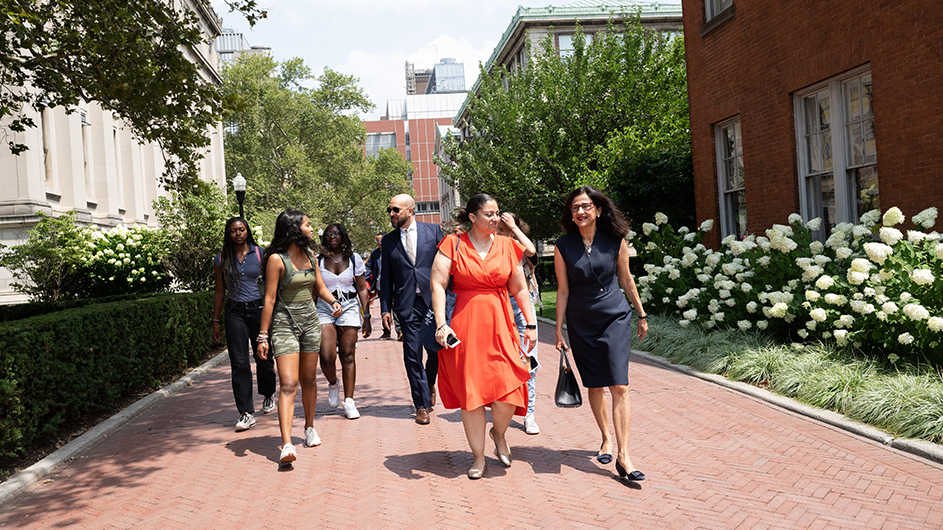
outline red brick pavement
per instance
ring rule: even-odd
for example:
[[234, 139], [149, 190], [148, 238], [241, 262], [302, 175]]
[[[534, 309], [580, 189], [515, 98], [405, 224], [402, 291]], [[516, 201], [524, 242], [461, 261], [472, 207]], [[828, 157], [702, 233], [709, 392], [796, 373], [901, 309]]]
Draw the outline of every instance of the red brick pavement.
[[316, 448], [301, 447], [301, 418], [296, 416], [294, 432], [299, 458], [293, 467], [279, 471], [277, 416], [261, 414], [254, 429], [237, 434], [227, 362], [106, 437], [52, 475], [0, 508], [0, 526], [30, 528], [387, 528], [436, 527], [748, 529], [928, 529], [943, 528], [943, 466], [880, 445], [725, 388], [642, 360], [629, 365], [633, 411], [632, 458], [649, 479], [633, 486], [614, 478], [614, 465], [602, 466], [593, 459], [600, 440], [587, 403], [581, 409], [556, 409], [552, 402], [557, 357], [551, 346], [552, 327], [540, 325], [541, 350], [545, 367], [538, 375], [540, 436], [527, 436], [516, 418], [509, 433], [515, 464], [505, 470], [490, 453], [485, 479], [471, 482], [464, 475], [472, 461], [457, 412], [436, 407], [431, 425], [419, 427], [412, 419], [400, 343], [367, 339], [359, 344], [357, 401], [362, 417], [353, 421], [326, 407], [326, 381], [320, 377], [321, 398], [315, 424], [324, 443]]

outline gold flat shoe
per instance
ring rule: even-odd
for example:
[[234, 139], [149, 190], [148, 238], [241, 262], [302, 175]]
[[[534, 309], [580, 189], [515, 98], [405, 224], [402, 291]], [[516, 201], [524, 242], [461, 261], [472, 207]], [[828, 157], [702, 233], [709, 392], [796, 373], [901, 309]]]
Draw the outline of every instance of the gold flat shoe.
[[509, 447], [509, 453], [506, 455], [501, 454], [498, 449], [496, 443], [493, 428], [493, 426], [489, 432], [492, 440], [495, 444], [495, 454], [498, 459], [503, 465], [507, 467], [511, 466], [512, 462], [512, 458]]
[[473, 467], [468, 470], [467, 475], [469, 479], [475, 480], [479, 479], [483, 477], [487, 468], [487, 462], [485, 462], [481, 468], [477, 468]]

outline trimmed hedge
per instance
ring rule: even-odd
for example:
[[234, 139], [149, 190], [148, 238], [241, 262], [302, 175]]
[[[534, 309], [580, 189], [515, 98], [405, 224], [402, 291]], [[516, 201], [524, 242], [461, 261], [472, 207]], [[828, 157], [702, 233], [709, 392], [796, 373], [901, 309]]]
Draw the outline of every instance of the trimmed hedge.
[[212, 333], [207, 321], [213, 306], [212, 293], [164, 295], [92, 305], [0, 324], [0, 460], [22, 456], [27, 448], [36, 441], [55, 437], [62, 426], [72, 419], [109, 410], [117, 400], [125, 396], [158, 388], [166, 380], [199, 363], [212, 346]]
[[139, 299], [153, 294], [124, 294], [93, 298], [86, 298], [70, 300], [61, 300], [53, 302], [31, 302], [12, 305], [0, 305], [0, 322], [8, 322], [36, 316], [90, 305], [117, 301]]

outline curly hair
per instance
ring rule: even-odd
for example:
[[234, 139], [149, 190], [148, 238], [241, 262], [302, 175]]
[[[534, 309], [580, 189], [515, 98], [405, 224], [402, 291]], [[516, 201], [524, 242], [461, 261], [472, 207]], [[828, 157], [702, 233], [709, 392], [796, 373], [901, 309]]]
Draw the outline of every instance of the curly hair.
[[306, 214], [296, 209], [287, 209], [277, 216], [272, 241], [266, 249], [263, 260], [262, 269], [263, 278], [269, 257], [273, 255], [287, 252], [293, 242], [306, 252], [312, 249], [314, 245], [313, 239], [307, 236], [301, 229]]
[[322, 248], [321, 252], [322, 256], [330, 251], [328, 251], [327, 232], [333, 227], [339, 231], [341, 239], [341, 243], [340, 247], [342, 254], [345, 258], [349, 259], [353, 256], [352, 243], [346, 230], [343, 224], [339, 223], [333, 223], [325, 227], [320, 237], [320, 244]]
[[588, 196], [596, 207], [600, 208], [600, 213], [596, 220], [597, 228], [621, 239], [627, 235], [630, 229], [628, 222], [612, 200], [601, 191], [591, 186], [587, 185], [578, 188], [570, 192], [565, 199], [559, 226], [568, 234], [579, 230], [573, 219], [571, 208], [574, 198], [584, 194]]
[[247, 238], [246, 242], [250, 247], [257, 246], [252, 235], [251, 229], [247, 221], [241, 217], [237, 216], [231, 218], [226, 221], [224, 233], [224, 242], [220, 257], [220, 267], [224, 285], [232, 293], [238, 291], [241, 286], [241, 275], [238, 269], [238, 260], [235, 245], [230, 236], [230, 230], [233, 224], [238, 222], [243, 224], [247, 232]]

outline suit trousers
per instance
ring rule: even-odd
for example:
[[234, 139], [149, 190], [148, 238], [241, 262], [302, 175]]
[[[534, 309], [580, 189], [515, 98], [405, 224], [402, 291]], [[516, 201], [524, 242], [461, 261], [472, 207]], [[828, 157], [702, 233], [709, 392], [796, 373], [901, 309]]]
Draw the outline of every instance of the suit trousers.
[[[436, 352], [425, 349], [422, 345], [420, 335], [420, 326], [428, 308], [422, 297], [417, 294], [414, 304], [406, 318], [400, 322], [402, 328], [403, 340], [404, 363], [411, 391], [412, 402], [416, 408], [431, 408], [431, 402], [429, 388], [435, 385], [438, 367], [438, 357]], [[424, 349], [427, 356], [425, 366], [422, 361]]]
[[261, 302], [235, 302], [227, 300], [225, 308], [225, 331], [232, 372], [232, 388], [239, 413], [254, 413], [254, 406], [252, 394], [252, 372], [250, 362], [250, 346], [256, 365], [258, 393], [263, 396], [272, 396], [276, 390], [276, 373], [274, 367], [274, 356], [270, 355], [268, 359], [264, 360], [255, 355], [257, 345], [254, 339], [259, 335], [262, 306]]

